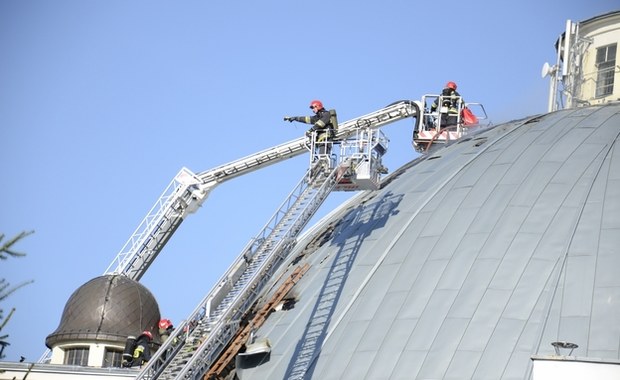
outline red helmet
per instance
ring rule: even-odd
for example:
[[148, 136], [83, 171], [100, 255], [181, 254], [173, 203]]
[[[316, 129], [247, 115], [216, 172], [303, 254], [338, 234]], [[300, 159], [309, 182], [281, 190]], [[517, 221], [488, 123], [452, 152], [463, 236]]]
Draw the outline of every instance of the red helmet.
[[141, 335], [145, 335], [146, 336], [151, 340], [153, 339], [153, 336], [151, 332], [147, 330], [143, 331]]
[[318, 109], [323, 109], [323, 105], [321, 101], [319, 100], [314, 100], [312, 101], [311, 102], [309, 108], [312, 109], [316, 107], [318, 107]]
[[161, 319], [158, 324], [159, 329], [164, 329], [164, 330], [172, 326], [172, 322], [168, 319]]
[[456, 90], [457, 88], [457, 84], [454, 82], [450, 81], [446, 83], [445, 87], [448, 88], [453, 89], [451, 90]]

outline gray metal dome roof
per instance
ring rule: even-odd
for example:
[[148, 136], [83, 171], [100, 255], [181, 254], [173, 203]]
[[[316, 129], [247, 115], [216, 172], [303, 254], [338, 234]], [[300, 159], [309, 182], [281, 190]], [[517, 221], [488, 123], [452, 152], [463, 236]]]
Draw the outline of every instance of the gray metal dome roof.
[[56, 330], [46, 338], [46, 346], [50, 348], [66, 342], [83, 341], [113, 341], [124, 343], [128, 335], [137, 335], [148, 328], [158, 340], [157, 325], [160, 318], [160, 313], [158, 305], [154, 297], [148, 289], [139, 283], [122, 275], [105, 275], [93, 279], [84, 284], [73, 293], [65, 306], [59, 326]]
[[[512, 379], [531, 378], [531, 355], [549, 355], [554, 353], [553, 341], [576, 342], [575, 356], [618, 360], [620, 356], [620, 275], [620, 102], [603, 106], [569, 109], [499, 125], [439, 150], [394, 172], [380, 191], [361, 194], [322, 225], [324, 234], [321, 245], [308, 250], [310, 236], [297, 245], [295, 266], [310, 263], [310, 269], [295, 286], [295, 307], [274, 311], [254, 336], [269, 340], [272, 351], [258, 362], [237, 365], [239, 379]], [[287, 278], [281, 272], [273, 278]]]

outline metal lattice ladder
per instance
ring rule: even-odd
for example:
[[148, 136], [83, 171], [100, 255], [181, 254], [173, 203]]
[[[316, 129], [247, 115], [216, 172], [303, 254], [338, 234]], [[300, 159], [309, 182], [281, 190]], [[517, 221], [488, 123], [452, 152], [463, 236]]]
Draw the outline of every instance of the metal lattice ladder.
[[163, 247], [179, 226], [187, 215], [197, 209], [207, 195], [200, 188], [200, 180], [188, 168], [182, 168], [167, 187], [158, 200], [124, 246], [104, 274], [121, 273], [134, 280], [139, 281]]
[[161, 379], [165, 380], [180, 379], [199, 379], [205, 374], [239, 329], [239, 322], [251, 308], [261, 291], [292, 249], [296, 238], [327, 197], [337, 182], [338, 167], [332, 169], [318, 161], [308, 172], [316, 173], [309, 178], [307, 173], [258, 236], [252, 240], [216, 286], [203, 300], [188, 319], [176, 329], [174, 333], [154, 355], [136, 379]]

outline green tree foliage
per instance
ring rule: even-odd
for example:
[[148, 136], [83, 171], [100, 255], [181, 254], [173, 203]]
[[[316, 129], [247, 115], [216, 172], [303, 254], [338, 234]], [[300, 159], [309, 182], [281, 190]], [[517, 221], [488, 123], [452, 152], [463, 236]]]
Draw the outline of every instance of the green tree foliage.
[[[13, 238], [2, 244], [5, 236], [4, 234], [0, 234], [0, 260], [6, 260], [11, 257], [24, 257], [26, 254], [18, 252], [13, 249], [13, 245], [30, 234], [34, 233], [34, 231], [27, 232], [22, 232]], [[15, 308], [11, 308], [6, 318], [4, 308], [0, 307], [0, 359], [4, 358], [3, 351], [9, 344], [7, 340], [9, 335], [1, 333], [11, 318], [15, 311]], [[0, 281], [0, 301], [3, 301], [10, 295], [18, 289], [33, 282], [33, 280], [24, 282], [16, 286], [12, 286], [4, 277]]]

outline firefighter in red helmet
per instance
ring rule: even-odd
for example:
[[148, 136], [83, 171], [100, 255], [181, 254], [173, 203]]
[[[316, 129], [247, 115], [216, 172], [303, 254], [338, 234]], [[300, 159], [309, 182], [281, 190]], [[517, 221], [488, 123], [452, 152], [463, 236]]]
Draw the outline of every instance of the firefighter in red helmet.
[[431, 106], [431, 112], [435, 112], [438, 110], [440, 102], [442, 110], [440, 117], [440, 127], [442, 128], [450, 126], [457, 125], [459, 113], [464, 106], [464, 102], [461, 96], [457, 91], [457, 84], [452, 81], [448, 81], [444, 87], [439, 97], [435, 99]]
[[[292, 117], [286, 116], [283, 120], [291, 122], [296, 121], [313, 125], [308, 132], [309, 136], [312, 132], [316, 132], [316, 142], [320, 144], [332, 140], [334, 136], [336, 126], [334, 125], [335, 111], [331, 112], [325, 109], [321, 101], [319, 100], [311, 100], [309, 107], [315, 115], [311, 116], [296, 116]], [[322, 152], [328, 154], [330, 152]]]
[[174, 329], [174, 327], [170, 319], [161, 319], [158, 324], [158, 328], [159, 334], [163, 343], [169, 338], [172, 333]]
[[136, 339], [132, 335], [128, 338], [123, 356], [122, 366], [124, 367], [141, 366], [151, 358], [150, 349], [150, 344], [153, 340], [153, 336], [151, 332], [145, 329]]

